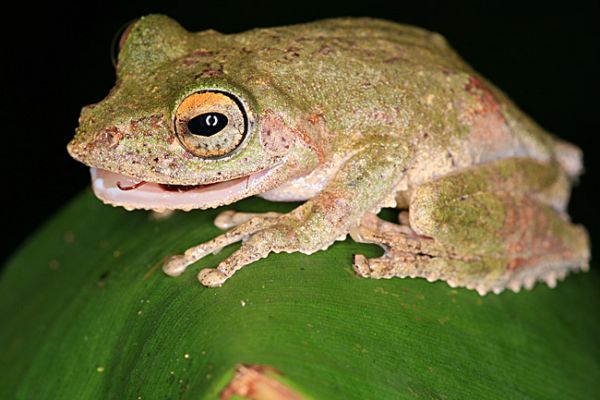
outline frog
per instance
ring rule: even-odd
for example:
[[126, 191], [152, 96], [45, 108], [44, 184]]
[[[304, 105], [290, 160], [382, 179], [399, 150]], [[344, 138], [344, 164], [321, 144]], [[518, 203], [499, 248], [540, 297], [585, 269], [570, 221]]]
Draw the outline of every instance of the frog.
[[[590, 255], [589, 237], [584, 227], [571, 222], [567, 209], [571, 191], [583, 170], [582, 150], [539, 126], [500, 90], [466, 63], [440, 34], [416, 27], [368, 17], [346, 17], [225, 34], [210, 29], [191, 33], [167, 15], [151, 14], [132, 22], [119, 39], [115, 85], [101, 102], [83, 107], [74, 138], [66, 146], [73, 158], [90, 167], [93, 191], [100, 200], [109, 205], [160, 212], [217, 208], [256, 195], [270, 201], [301, 202], [290, 213], [244, 213], [226, 209], [215, 218], [215, 225], [226, 232], [165, 260], [162, 270], [169, 276], [181, 276], [190, 265], [239, 241], [241, 246], [214, 268], [203, 268], [197, 278], [205, 287], [219, 287], [243, 267], [275, 253], [313, 254], [347, 238], [383, 248], [383, 255], [375, 258], [356, 253], [347, 262], [359, 278], [422, 278], [476, 291], [481, 295], [532, 288], [539, 281], [553, 287], [570, 272], [588, 270]], [[380, 216], [382, 209], [397, 209], [398, 217], [391, 221]]]

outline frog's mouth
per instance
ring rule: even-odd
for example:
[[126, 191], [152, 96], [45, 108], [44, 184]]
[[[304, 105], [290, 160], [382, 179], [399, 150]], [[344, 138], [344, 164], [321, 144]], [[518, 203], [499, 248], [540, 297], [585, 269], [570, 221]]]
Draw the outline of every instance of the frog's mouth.
[[116, 206], [122, 206], [128, 209], [147, 209], [161, 211], [178, 209], [183, 210], [214, 208], [232, 202], [259, 192], [266, 179], [275, 168], [273, 167], [241, 177], [225, 181], [201, 185], [170, 185], [141, 181], [135, 178], [101, 169], [91, 168], [92, 185], [95, 195], [105, 203]]

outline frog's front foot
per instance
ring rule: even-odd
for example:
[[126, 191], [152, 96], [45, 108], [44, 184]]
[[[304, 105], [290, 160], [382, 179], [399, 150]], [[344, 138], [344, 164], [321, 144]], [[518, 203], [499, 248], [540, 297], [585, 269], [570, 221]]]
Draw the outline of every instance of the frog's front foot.
[[178, 255], [167, 258], [163, 265], [163, 270], [167, 275], [175, 277], [180, 275], [184, 272], [187, 267], [191, 262], [185, 255]]
[[327, 235], [318, 237], [323, 237], [325, 241], [315, 239], [317, 235], [300, 235], [301, 227], [306, 225], [306, 220], [288, 215], [282, 215], [275, 213], [258, 214], [240, 213], [226, 211], [217, 217], [215, 224], [220, 227], [234, 227], [227, 232], [209, 241], [188, 249], [183, 255], [174, 256], [168, 259], [163, 266], [163, 271], [169, 276], [180, 276], [188, 266], [209, 254], [215, 253], [230, 244], [241, 241], [242, 245], [238, 250], [219, 264], [215, 269], [207, 268], [202, 270], [198, 275], [198, 279], [204, 286], [213, 287], [220, 286], [239, 269], [260, 259], [266, 257], [272, 252], [290, 252], [299, 251], [308, 254], [327, 247], [335, 240], [328, 240]]
[[201, 270], [198, 275], [198, 279], [202, 285], [209, 287], [218, 287], [222, 285], [229, 277], [224, 273], [217, 269], [207, 268]]
[[[223, 234], [207, 242], [198, 245], [186, 250], [184, 254], [173, 256], [167, 259], [163, 266], [163, 271], [170, 276], [179, 276], [192, 264], [209, 254], [215, 253], [219, 251], [223, 248], [233, 243], [246, 240], [253, 234], [274, 225], [276, 213], [268, 213], [264, 215], [244, 213], [237, 213], [230, 211], [225, 211], [219, 215], [215, 221], [215, 224], [220, 227], [227, 227], [234, 226], [234, 228]], [[207, 269], [200, 272], [198, 279], [206, 286], [220, 286], [234, 271], [230, 273], [216, 270]], [[219, 268], [229, 272], [234, 263], [228, 260], [241, 258], [239, 256], [235, 257], [236, 253], [220, 264]]]

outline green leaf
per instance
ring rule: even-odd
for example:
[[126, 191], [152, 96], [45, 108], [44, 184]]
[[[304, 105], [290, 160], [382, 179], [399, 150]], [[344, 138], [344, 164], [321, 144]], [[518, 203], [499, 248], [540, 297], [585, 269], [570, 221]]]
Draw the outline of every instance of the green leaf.
[[[177, 278], [166, 277], [160, 270], [161, 260], [220, 233], [211, 223], [219, 210], [183, 212], [164, 220], [152, 220], [146, 212], [128, 212], [102, 204], [86, 191], [37, 232], [9, 262], [0, 282], [0, 399], [192, 399], [215, 398], [228, 385], [238, 364], [269, 365], [282, 373], [277, 379], [310, 399], [367, 399], [534, 398], [589, 399], [600, 393], [600, 304], [598, 272], [571, 275], [552, 290], [539, 283], [532, 291], [480, 297], [477, 293], [419, 279], [368, 280], [353, 275], [350, 259], [354, 252], [374, 256], [382, 252], [376, 247], [345, 241], [310, 256], [299, 254], [275, 254], [238, 272], [222, 288], [206, 289], [197, 282], [195, 273], [203, 267], [215, 265], [237, 247], [231, 247], [194, 265], [192, 270]], [[237, 210], [288, 211], [295, 205], [249, 199], [234, 205]]]

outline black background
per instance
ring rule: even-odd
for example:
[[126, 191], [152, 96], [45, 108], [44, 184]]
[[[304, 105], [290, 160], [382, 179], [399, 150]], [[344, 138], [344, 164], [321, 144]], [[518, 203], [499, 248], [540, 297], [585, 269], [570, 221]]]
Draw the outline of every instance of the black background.
[[547, 3], [493, 2], [388, 2], [367, 1], [354, 2], [168, 1], [131, 1], [120, 3], [105, 1], [62, 3], [52, 2], [43, 6], [21, 1], [11, 12], [3, 12], [1, 77], [2, 81], [2, 147], [2, 238], [0, 261], [8, 257], [27, 236], [89, 183], [88, 169], [69, 158], [64, 147], [75, 130], [80, 107], [103, 99], [114, 82], [114, 73], [110, 58], [110, 44], [114, 35], [124, 23], [139, 16], [154, 12], [164, 13], [176, 19], [189, 30], [215, 29], [227, 33], [263, 26], [289, 24], [336, 16], [373, 16], [421, 26], [442, 33], [462, 56], [476, 69], [510, 95], [521, 108], [547, 129], [583, 148], [587, 172], [574, 192], [570, 209], [574, 220], [587, 226], [593, 237], [598, 237], [598, 216], [594, 194], [598, 184], [598, 147], [594, 144], [599, 131], [598, 96], [600, 9], [597, 1], [586, 3], [567, 2], [555, 7]]

